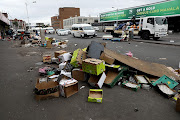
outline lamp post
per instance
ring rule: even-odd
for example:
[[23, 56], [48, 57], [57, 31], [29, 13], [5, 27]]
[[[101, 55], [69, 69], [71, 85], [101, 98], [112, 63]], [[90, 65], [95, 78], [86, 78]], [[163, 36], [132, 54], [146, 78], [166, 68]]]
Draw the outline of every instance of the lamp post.
[[[28, 30], [30, 28], [29, 24], [29, 20], [28, 9], [27, 4], [28, 6], [27, 2], [25, 2], [27, 15], [28, 23]], [[36, 3], [36, 1], [31, 2], [34, 3]]]
[[[118, 9], [117, 7], [116, 12], [117, 12], [116, 19], [116, 27], [118, 24]], [[114, 8], [116, 7], [111, 7]]]

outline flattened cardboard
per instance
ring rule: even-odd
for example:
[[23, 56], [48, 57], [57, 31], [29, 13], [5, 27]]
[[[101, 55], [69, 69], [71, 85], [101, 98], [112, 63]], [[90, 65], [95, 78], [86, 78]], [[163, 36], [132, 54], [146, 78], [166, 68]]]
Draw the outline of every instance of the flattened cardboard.
[[104, 48], [104, 50], [105, 54], [106, 54], [112, 57], [113, 58], [114, 58], [120, 62], [125, 64], [131, 67], [143, 72], [153, 76], [160, 77], [164, 75], [171, 77], [169, 76], [171, 76], [175, 78], [176, 80], [180, 80], [180, 78], [178, 77], [164, 65], [156, 63], [152, 63], [148, 62], [133, 58], [134, 57], [130, 57], [120, 54], [119, 54], [110, 50], [106, 48]]
[[72, 72], [72, 77], [77, 80], [80, 81], [86, 81], [87, 77], [86, 73], [85, 72], [84, 73], [82, 69], [73, 69]]
[[105, 71], [105, 65], [103, 60], [96, 59], [92, 58], [88, 58], [88, 59], [83, 60], [82, 68], [84, 72], [86, 72], [94, 75], [98, 75]]
[[57, 58], [58, 58], [58, 56], [63, 54], [68, 52], [65, 52], [67, 51], [61, 50], [59, 51], [55, 51], [54, 53], [54, 57]]
[[100, 75], [98, 76], [94, 75], [90, 75], [90, 77], [88, 81], [89, 84], [94, 87], [98, 88], [102, 88], [104, 82], [106, 78], [106, 76], [104, 72], [103, 73], [100, 77]]
[[103, 90], [101, 89], [90, 89], [89, 91], [88, 102], [91, 102], [102, 103], [103, 95]]
[[78, 66], [82, 65], [82, 61], [86, 59], [87, 57], [86, 56], [86, 52], [85, 52], [79, 48], [80, 49], [78, 49], [73, 52], [73, 56], [72, 56], [70, 64], [71, 63], [74, 67], [78, 67]]
[[109, 56], [103, 52], [100, 57], [100, 59], [105, 61], [106, 63], [110, 64], [110, 65], [114, 63], [115, 59], [110, 56]]

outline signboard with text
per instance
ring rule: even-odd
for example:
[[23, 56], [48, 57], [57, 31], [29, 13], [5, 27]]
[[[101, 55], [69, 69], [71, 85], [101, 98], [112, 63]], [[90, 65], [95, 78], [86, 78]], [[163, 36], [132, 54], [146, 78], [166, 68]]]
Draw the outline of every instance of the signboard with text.
[[159, 3], [158, 3], [151, 5], [139, 7], [130, 9], [120, 10], [113, 11], [105, 13], [100, 14], [100, 20], [101, 22], [110, 21], [123, 20], [127, 20], [131, 19], [134, 14], [136, 18], [137, 18], [145, 16], [163, 16], [176, 15], [180, 15], [180, 0], [170, 0], [172, 1], [167, 1]]

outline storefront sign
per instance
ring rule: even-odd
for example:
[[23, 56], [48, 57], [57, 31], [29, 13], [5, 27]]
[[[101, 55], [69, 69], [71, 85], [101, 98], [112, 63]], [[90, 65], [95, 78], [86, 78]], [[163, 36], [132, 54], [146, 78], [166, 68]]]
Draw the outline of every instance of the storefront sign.
[[133, 14], [136, 18], [148, 16], [165, 16], [176, 15], [180, 15], [180, 1], [178, 0], [169, 0], [171, 1], [167, 1], [146, 6], [136, 8], [121, 10], [109, 12], [100, 14], [100, 21], [102, 22], [109, 21], [124, 20], [128, 20], [132, 18], [133, 16]]

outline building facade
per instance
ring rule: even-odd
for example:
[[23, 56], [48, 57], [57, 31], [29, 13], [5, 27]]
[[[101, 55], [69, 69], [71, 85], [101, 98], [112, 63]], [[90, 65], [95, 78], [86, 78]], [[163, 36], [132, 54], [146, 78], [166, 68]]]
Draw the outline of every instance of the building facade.
[[51, 17], [51, 24], [54, 29], [59, 29], [60, 27], [60, 23], [59, 16], [55, 16]]
[[52, 27], [55, 29], [59, 29], [57, 28], [63, 29], [63, 20], [68, 18], [73, 17], [80, 16], [80, 8], [70, 7], [62, 7], [64, 8], [59, 8], [59, 14], [60, 15], [51, 17], [51, 21]]
[[63, 20], [63, 24], [64, 26], [63, 27], [67, 29], [70, 29], [73, 24], [89, 24], [98, 23], [99, 17], [89, 17], [79, 16], [77, 17], [71, 17], [67, 19], [65, 19]]
[[15, 18], [14, 20], [10, 20], [10, 27], [14, 29], [15, 30], [19, 29], [23, 29], [26, 30], [26, 22], [22, 20], [19, 20]]
[[8, 14], [6, 13], [1, 13], [0, 11], [0, 39], [4, 39], [5, 32], [9, 29], [10, 22], [8, 18]]

